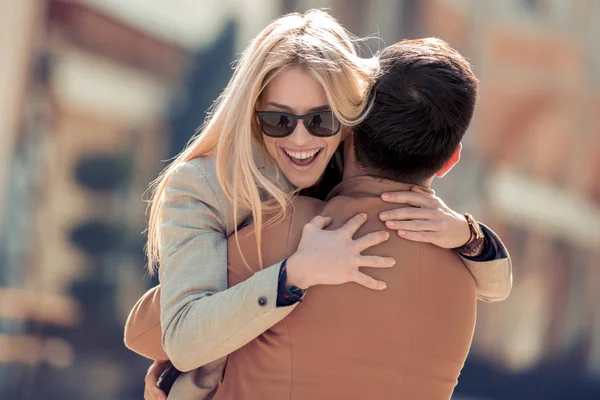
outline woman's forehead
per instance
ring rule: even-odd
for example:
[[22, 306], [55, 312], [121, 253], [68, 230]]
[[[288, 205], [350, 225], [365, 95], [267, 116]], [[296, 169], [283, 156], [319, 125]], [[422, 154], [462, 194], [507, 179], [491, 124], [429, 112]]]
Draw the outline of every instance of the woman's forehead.
[[280, 72], [272, 79], [266, 87], [261, 96], [262, 105], [271, 109], [301, 113], [328, 105], [327, 96], [322, 86], [314, 77], [298, 68], [291, 68]]

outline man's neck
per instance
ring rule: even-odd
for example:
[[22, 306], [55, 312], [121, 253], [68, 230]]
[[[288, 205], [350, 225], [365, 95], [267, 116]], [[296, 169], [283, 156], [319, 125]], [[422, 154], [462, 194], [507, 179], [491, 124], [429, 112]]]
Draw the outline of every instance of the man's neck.
[[[356, 161], [354, 157], [345, 157], [343, 173], [342, 180], [343, 181], [359, 176], [382, 176], [375, 171], [371, 171], [367, 170], [363, 167]], [[415, 183], [416, 186], [420, 186], [430, 188], [434, 178], [432, 175], [431, 177], [427, 179], [420, 183]]]
[[356, 163], [354, 159], [350, 160], [346, 159], [344, 163], [343, 173], [342, 180], [346, 180], [357, 176], [364, 175], [365, 175], [364, 170]]
[[[344, 147], [343, 151], [344, 159], [344, 163], [342, 181], [359, 176], [369, 175], [372, 176], [378, 176], [378, 174], [373, 171], [367, 171], [364, 167], [360, 165], [356, 159], [354, 146], [353, 137], [347, 137], [343, 143]], [[414, 185], [430, 188], [434, 178], [434, 176], [429, 177], [422, 182]]]
[[343, 149], [344, 163], [342, 180], [347, 180], [347, 179], [362, 175], [365, 175], [365, 173], [361, 166], [357, 162], [353, 145], [353, 137], [349, 136], [343, 143], [344, 147]]

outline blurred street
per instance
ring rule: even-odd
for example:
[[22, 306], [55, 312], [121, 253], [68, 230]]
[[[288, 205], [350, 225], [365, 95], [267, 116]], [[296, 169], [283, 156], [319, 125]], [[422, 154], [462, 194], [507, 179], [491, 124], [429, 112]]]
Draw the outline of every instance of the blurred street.
[[502, 303], [480, 303], [473, 345], [453, 400], [600, 400], [600, 80], [600, 0], [143, 0], [0, 0], [0, 400], [119, 400], [143, 398], [144, 375], [151, 362], [125, 349], [122, 326], [135, 301], [158, 281], [147, 274], [144, 255], [148, 185], [188, 141], [231, 76], [232, 64], [248, 43], [271, 20], [285, 13], [325, 7], [354, 35], [367, 38], [361, 45], [364, 58], [403, 38], [440, 37], [469, 58], [480, 81], [480, 99], [475, 118], [465, 138], [461, 162], [449, 175], [432, 186], [453, 210], [470, 213], [499, 233], [513, 258], [514, 287], [510, 298]]

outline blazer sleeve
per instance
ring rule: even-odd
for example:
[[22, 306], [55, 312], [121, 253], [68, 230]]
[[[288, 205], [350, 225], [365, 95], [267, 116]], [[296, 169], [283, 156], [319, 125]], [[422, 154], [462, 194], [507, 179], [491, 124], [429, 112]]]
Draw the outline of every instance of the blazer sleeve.
[[510, 294], [512, 287], [512, 261], [508, 251], [498, 236], [488, 227], [479, 223], [485, 231], [492, 239], [497, 248], [498, 257], [494, 260], [482, 262], [474, 261], [460, 255], [459, 256], [474, 278], [477, 286], [477, 298], [482, 301], [493, 302], [505, 300]]
[[161, 255], [159, 274], [161, 285], [160, 306], [163, 347], [171, 362], [181, 371], [189, 371], [226, 356], [255, 338], [288, 315], [293, 307], [276, 308], [276, 303], [280, 262], [260, 271], [247, 280], [228, 289], [226, 221], [213, 186], [219, 184], [208, 179], [201, 166], [193, 162], [187, 162], [171, 175], [163, 196], [163, 207], [160, 225], [160, 251]]

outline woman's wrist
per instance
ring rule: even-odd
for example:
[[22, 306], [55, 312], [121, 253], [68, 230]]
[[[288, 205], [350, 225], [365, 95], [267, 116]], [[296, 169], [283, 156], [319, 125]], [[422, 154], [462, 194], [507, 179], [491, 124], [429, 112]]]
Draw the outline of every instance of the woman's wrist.
[[308, 289], [312, 285], [307, 279], [301, 266], [302, 264], [299, 259], [301, 257], [295, 254], [290, 257], [287, 260], [286, 268], [287, 272], [287, 278], [286, 287], [296, 286], [297, 287], [304, 290]]
[[466, 220], [469, 230], [470, 234], [469, 238], [466, 243], [459, 247], [455, 248], [455, 250], [462, 255], [473, 256], [477, 256], [482, 253], [485, 241], [485, 237], [481, 228], [477, 222], [473, 218], [470, 214], [464, 214], [465, 222]]

